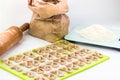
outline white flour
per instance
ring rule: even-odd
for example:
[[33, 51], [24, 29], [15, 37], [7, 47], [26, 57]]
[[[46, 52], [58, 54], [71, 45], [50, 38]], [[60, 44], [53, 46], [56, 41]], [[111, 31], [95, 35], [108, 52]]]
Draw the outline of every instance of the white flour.
[[77, 32], [83, 37], [87, 39], [96, 41], [107, 42], [114, 41], [112, 40], [116, 39], [117, 35], [110, 30], [106, 28], [102, 27], [104, 26], [94, 24], [94, 25], [89, 26], [86, 28], [82, 29], [78, 31]]

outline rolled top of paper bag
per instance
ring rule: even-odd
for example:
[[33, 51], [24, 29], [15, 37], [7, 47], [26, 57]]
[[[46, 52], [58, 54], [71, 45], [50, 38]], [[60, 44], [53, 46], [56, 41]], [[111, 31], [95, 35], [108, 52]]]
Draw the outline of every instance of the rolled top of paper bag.
[[33, 11], [33, 12], [38, 14], [39, 15], [41, 19], [49, 18], [55, 15], [64, 14], [67, 12], [68, 12], [68, 7], [67, 0], [28, 0], [28, 5], [29, 9]]

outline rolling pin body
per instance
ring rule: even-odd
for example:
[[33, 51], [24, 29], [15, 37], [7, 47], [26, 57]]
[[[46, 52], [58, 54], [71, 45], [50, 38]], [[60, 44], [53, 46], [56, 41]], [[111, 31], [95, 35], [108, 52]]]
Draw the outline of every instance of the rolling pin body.
[[22, 39], [23, 35], [23, 30], [24, 32], [27, 28], [28, 30], [29, 25], [30, 24], [26, 23], [24, 24], [20, 27], [20, 28], [16, 26], [13, 26], [9, 28], [5, 31], [1, 33], [0, 34], [0, 54], [2, 54], [6, 51], [13, 46]]

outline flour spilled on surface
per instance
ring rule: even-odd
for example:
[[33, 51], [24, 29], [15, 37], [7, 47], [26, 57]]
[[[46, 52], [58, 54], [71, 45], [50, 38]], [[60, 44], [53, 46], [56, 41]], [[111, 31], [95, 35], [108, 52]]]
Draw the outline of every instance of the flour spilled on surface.
[[83, 37], [90, 40], [104, 42], [110, 42], [117, 38], [117, 35], [113, 32], [110, 30], [106, 28], [101, 25], [95, 24], [92, 25], [87, 27], [76, 32], [78, 33]]

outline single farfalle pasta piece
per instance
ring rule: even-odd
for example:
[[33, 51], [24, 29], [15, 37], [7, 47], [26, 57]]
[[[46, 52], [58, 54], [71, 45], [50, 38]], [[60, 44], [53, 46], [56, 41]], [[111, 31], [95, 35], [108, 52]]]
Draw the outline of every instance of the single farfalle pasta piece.
[[81, 67], [83, 67], [85, 65], [84, 62], [80, 61], [76, 62], [73, 62], [73, 65], [77, 65]]
[[60, 59], [58, 58], [56, 59], [55, 59], [52, 61], [59, 63]]
[[90, 51], [91, 50], [84, 48], [86, 49], [81, 49], [81, 52], [89, 53]]
[[54, 80], [58, 77], [54, 74], [49, 74], [48, 77], [50, 80]]
[[97, 61], [99, 59], [95, 56], [91, 56], [93, 57], [91, 58], [93, 61]]
[[93, 56], [98, 56], [96, 57], [102, 58], [103, 56], [101, 53], [95, 52], [94, 51]]
[[11, 69], [13, 69], [19, 72], [23, 70], [18, 66], [16, 65], [11, 65], [11, 67], [10, 65]]
[[69, 58], [65, 61], [72, 62], [72, 58], [71, 57], [67, 57]]
[[56, 56], [59, 54], [57, 51], [53, 51], [49, 52], [49, 54]]
[[33, 71], [39, 74], [43, 74], [44, 73], [44, 69], [38, 67], [36, 68], [32, 68], [31, 71]]
[[66, 64], [66, 67], [73, 68], [73, 64]]
[[58, 62], [54, 62], [53, 61], [52, 66], [55, 68], [59, 67], [58, 63], [59, 64]]
[[62, 59], [60, 59], [59, 62], [60, 64], [65, 65], [67, 63], [66, 60]]
[[45, 57], [41, 56], [39, 56], [34, 59], [37, 60], [41, 62], [45, 62]]
[[65, 74], [61, 71], [59, 70], [55, 70], [55, 69], [51, 71], [51, 73], [57, 75], [59, 77], [63, 77], [64, 75]]
[[14, 61], [18, 63], [22, 61], [22, 57], [25, 55], [16, 55], [16, 58], [15, 56]]
[[71, 44], [67, 45], [69, 46], [75, 49], [75, 50], [80, 49], [80, 46], [79, 46], [75, 44]]
[[69, 73], [73, 72], [73, 69], [69, 67], [68, 67], [64, 70]]
[[47, 65], [51, 65], [53, 62], [53, 60], [46, 60], [45, 64]]
[[47, 54], [46, 57], [48, 60], [54, 60], [55, 58], [53, 55], [49, 54]]
[[15, 61], [16, 57], [15, 59], [15, 56], [11, 57], [10, 57], [7, 59], [14, 61]]
[[48, 71], [52, 70], [52, 67], [50, 66], [44, 66], [44, 70], [47, 71]]
[[64, 64], [63, 66], [59, 66], [59, 70], [64, 71], [66, 70], [66, 66]]
[[20, 63], [18, 63], [22, 66], [26, 66], [25, 67], [29, 68], [33, 67], [33, 63], [30, 59], [30, 61], [23, 61]]
[[21, 54], [22, 55], [18, 55], [16, 56], [14, 61], [18, 63], [20, 63], [20, 62], [29, 60], [31, 59], [26, 56]]
[[74, 49], [72, 47], [68, 46], [64, 46], [63, 49], [65, 50], [72, 51]]
[[32, 78], [35, 76], [36, 76], [34, 72], [30, 71], [25, 71], [21, 72], [25, 75], [26, 75]]
[[63, 77], [64, 75], [65, 74], [61, 71], [57, 71], [57, 74], [59, 77]]
[[31, 52], [28, 52], [24, 53], [24, 54], [32, 58], [35, 58], [37, 56]]
[[35, 73], [33, 72], [28, 72], [27, 74], [28, 76], [33, 78], [35, 75]]
[[89, 59], [85, 59], [84, 62], [88, 64], [89, 64], [93, 62]]
[[40, 75], [38, 76], [37, 77], [36, 75], [35, 80], [49, 80], [49, 79], [44, 77]]
[[42, 74], [45, 72], [44, 69], [39, 68], [37, 71], [37, 73]]
[[67, 52], [63, 49], [61, 48], [56, 50], [58, 51], [56, 52], [62, 53]]
[[10, 66], [14, 64], [10, 61], [11, 60], [5, 59], [1, 61], [3, 62], [3, 63]]
[[33, 65], [35, 66], [39, 66], [39, 61], [35, 60], [33, 60]]
[[68, 55], [64, 55], [60, 58], [66, 60], [68, 59]]
[[67, 45], [71, 43], [70, 42], [65, 40], [62, 40], [60, 43]]
[[73, 69], [77, 70], [77, 69], [81, 68], [77, 65], [73, 65]]
[[27, 66], [30, 68], [34, 66], [34, 61], [33, 60], [29, 60], [28, 62], [27, 60]]

